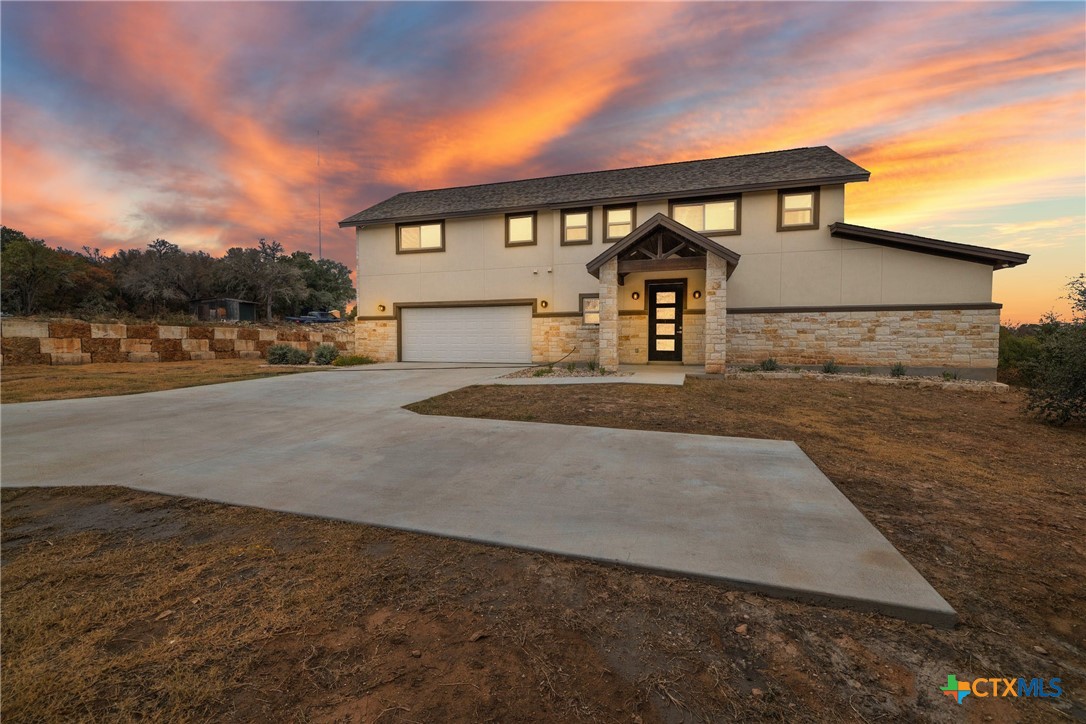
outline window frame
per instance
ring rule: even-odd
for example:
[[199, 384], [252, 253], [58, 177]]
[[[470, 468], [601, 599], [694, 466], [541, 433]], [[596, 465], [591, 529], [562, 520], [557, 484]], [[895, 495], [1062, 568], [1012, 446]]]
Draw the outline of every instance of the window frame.
[[[530, 211], [526, 212], [514, 212], [506, 213], [505, 218], [505, 247], [512, 247], [533, 246], [538, 244], [538, 215], [536, 211]], [[529, 241], [518, 241], [514, 242], [510, 240], [510, 221], [514, 218], [524, 218], [530, 216], [532, 223], [532, 239]]]
[[[445, 220], [441, 220], [406, 222], [396, 224], [396, 254], [430, 253], [446, 251]], [[433, 225], [439, 226], [441, 245], [435, 248], [406, 249], [402, 248], [402, 229], [408, 227], [414, 227], [431, 226]], [[420, 231], [420, 245], [421, 243], [421, 229]]]
[[[777, 232], [787, 231], [819, 229], [820, 187], [778, 190]], [[801, 195], [809, 193], [812, 197], [812, 222], [807, 224], [796, 224], [788, 225], [784, 224], [784, 196]]]
[[616, 204], [603, 207], [603, 239], [604, 243], [615, 243], [629, 234], [615, 237], [609, 236], [609, 226], [608, 215], [610, 211], [621, 210], [629, 210], [631, 213], [631, 232], [637, 228], [637, 204]]
[[[566, 246], [591, 245], [593, 242], [593, 207], [586, 207], [584, 208], [561, 209], [560, 220], [561, 227], [560, 246]], [[567, 228], [566, 219], [568, 215], [577, 214], [583, 214], [587, 214], [586, 239], [582, 240], [566, 240]]]
[[[596, 323], [586, 322], [584, 318], [585, 312], [585, 299], [599, 299], [600, 295], [597, 293], [583, 293], [579, 295], [579, 305], [581, 320], [581, 326], [593, 326], [598, 327], [600, 323], [598, 320]], [[595, 313], [599, 315], [601, 311], [597, 310]]]
[[735, 230], [729, 230], [713, 229], [693, 230], [705, 236], [728, 236], [741, 234], [742, 202], [742, 194], [733, 194], [717, 196], [670, 199], [668, 206], [668, 217], [675, 221], [674, 209], [678, 206], [684, 206], [705, 205], [709, 203], [735, 201]]

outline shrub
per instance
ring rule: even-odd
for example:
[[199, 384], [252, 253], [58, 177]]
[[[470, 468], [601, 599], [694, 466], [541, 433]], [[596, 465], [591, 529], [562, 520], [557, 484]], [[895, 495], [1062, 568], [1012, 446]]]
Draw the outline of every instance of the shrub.
[[832, 359], [825, 362], [822, 366], [822, 372], [826, 374], [838, 374], [840, 371], [840, 367], [836, 362]]
[[756, 372], [760, 371], [760, 367], [754, 366], [744, 366], [740, 367], [740, 372]]
[[898, 362], [893, 365], [890, 370], [890, 375], [893, 377], [902, 377], [906, 375], [907, 369], [904, 364]]
[[1039, 357], [1029, 368], [1034, 383], [1028, 392], [1027, 409], [1050, 424], [1061, 425], [1074, 421], [1086, 421], [1086, 315], [1068, 324], [1050, 316], [1044, 323], [1039, 336]]
[[566, 368], [567, 372], [572, 373], [575, 371], [576, 367], [576, 363], [572, 362], [570, 362], [566, 364]]
[[286, 344], [277, 344], [269, 347], [267, 353], [267, 360], [270, 365], [299, 365], [308, 364], [310, 357], [309, 353], [305, 351]]
[[952, 371], [948, 370], [944, 370], [942, 374], [942, 378], [946, 381], [951, 381], [960, 379], [960, 375], [956, 370]]
[[761, 370], [766, 371], [774, 371], [780, 368], [777, 362], [774, 358], [768, 358], [760, 363]]
[[595, 360], [590, 360], [587, 364], [588, 369], [592, 372], [596, 371], [598, 367], [598, 362]]
[[373, 364], [377, 361], [365, 355], [339, 355], [333, 360], [332, 364], [335, 366], [351, 366]]
[[534, 377], [541, 377], [549, 375], [553, 373], [553, 366], [544, 366], [546, 367], [541, 367], [535, 370], [533, 374]]
[[1008, 384], [1029, 387], [1033, 382], [1033, 373], [1040, 354], [1041, 344], [1036, 332], [1038, 325], [1020, 325], [1013, 328], [1001, 326], [999, 332], [998, 374], [999, 380]]
[[339, 350], [334, 344], [321, 344], [314, 350], [313, 359], [316, 364], [323, 366], [332, 364], [339, 355]]
[[859, 369], [859, 374], [864, 375], [869, 375], [872, 373], [872, 369], [868, 366], [864, 366]]

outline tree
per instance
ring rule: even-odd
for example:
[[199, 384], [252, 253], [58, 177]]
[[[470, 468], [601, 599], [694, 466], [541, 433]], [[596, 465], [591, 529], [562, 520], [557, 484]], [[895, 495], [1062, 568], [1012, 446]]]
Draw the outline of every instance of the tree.
[[1064, 322], [1053, 314], [1048, 315], [1043, 321], [1038, 336], [1040, 348], [1037, 359], [1031, 370], [1034, 383], [1028, 394], [1027, 408], [1046, 421], [1059, 426], [1074, 421], [1086, 421], [1086, 275], [1081, 274], [1067, 282], [1068, 297], [1072, 304], [1072, 321]]
[[221, 262], [217, 279], [221, 286], [232, 293], [253, 298], [264, 306], [267, 320], [273, 321], [273, 305], [277, 302], [290, 303], [303, 297], [308, 292], [301, 271], [284, 255], [282, 245], [276, 241], [269, 242], [261, 237], [256, 248], [247, 249], [236, 247], [229, 249]]
[[304, 313], [309, 311], [338, 309], [345, 312], [345, 306], [355, 295], [355, 289], [352, 282], [350, 269], [341, 263], [328, 259], [314, 260], [309, 252], [297, 251], [290, 256], [290, 262], [301, 272], [303, 280], [307, 288], [307, 293], [296, 301], [287, 312], [294, 314]]
[[0, 283], [3, 289], [3, 303], [20, 313], [28, 315], [52, 306], [53, 299], [58, 290], [71, 285], [72, 266], [63, 255], [47, 246], [43, 240], [27, 237], [23, 232], [0, 226]]
[[138, 299], [151, 304], [152, 314], [158, 315], [159, 307], [173, 305], [188, 300], [181, 284], [185, 255], [179, 247], [163, 239], [156, 239], [148, 245], [147, 249], [137, 256], [133, 254], [120, 278], [120, 287]]

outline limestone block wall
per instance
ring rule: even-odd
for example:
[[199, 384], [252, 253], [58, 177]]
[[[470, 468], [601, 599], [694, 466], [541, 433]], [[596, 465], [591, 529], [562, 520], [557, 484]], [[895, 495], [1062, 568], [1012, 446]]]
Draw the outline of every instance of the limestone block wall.
[[908, 367], [989, 370], [993, 375], [998, 363], [999, 308], [956, 309], [743, 313], [732, 310], [728, 315], [728, 344], [729, 362], [737, 365], [755, 364], [770, 357], [785, 365], [820, 364], [831, 358], [842, 365], [885, 367], [900, 362]]
[[266, 355], [267, 348], [276, 343], [285, 343], [311, 352], [321, 343], [334, 344], [343, 352], [354, 352], [354, 338], [348, 333], [300, 329], [296, 330], [247, 327], [172, 326], [152, 324], [105, 324], [76, 321], [36, 321], [6, 318], [0, 326], [0, 353], [5, 364], [38, 364], [53, 365], [110, 362], [161, 362], [239, 358], [259, 359]]
[[597, 360], [598, 351], [598, 327], [594, 325], [584, 325], [580, 313], [574, 316], [532, 317], [532, 361], [536, 363], [556, 362], [560, 360], [564, 362], [585, 362]]
[[707, 254], [706, 261], [705, 307], [704, 340], [705, 344], [704, 362], [707, 373], [723, 373], [729, 354], [728, 345], [729, 341], [727, 299], [727, 265], [725, 260], [713, 254]]
[[368, 356], [378, 362], [397, 362], [398, 352], [397, 320], [393, 318], [357, 319], [355, 330], [355, 353]]
[[618, 341], [619, 363], [624, 364], [646, 364], [648, 360], [648, 348], [649, 344], [648, 331], [648, 316], [646, 312], [637, 314], [620, 314], [619, 319], [619, 337]]
[[704, 364], [705, 356], [705, 340], [706, 318], [705, 314], [692, 314], [684, 311], [683, 318], [683, 363], [687, 365], [699, 365]]

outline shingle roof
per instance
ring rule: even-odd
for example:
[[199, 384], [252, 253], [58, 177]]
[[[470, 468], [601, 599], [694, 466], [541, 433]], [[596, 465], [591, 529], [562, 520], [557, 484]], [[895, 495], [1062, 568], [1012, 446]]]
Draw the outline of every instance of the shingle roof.
[[693, 195], [795, 187], [868, 180], [870, 172], [825, 146], [762, 153], [548, 177], [470, 186], [402, 193], [344, 219], [339, 225], [345, 227], [507, 211], [671, 197], [678, 195]]
[[1030, 255], [1023, 253], [959, 243], [838, 222], [828, 226], [833, 237], [848, 239], [979, 263], [991, 265], [995, 269], [1009, 268], [1027, 263]]

